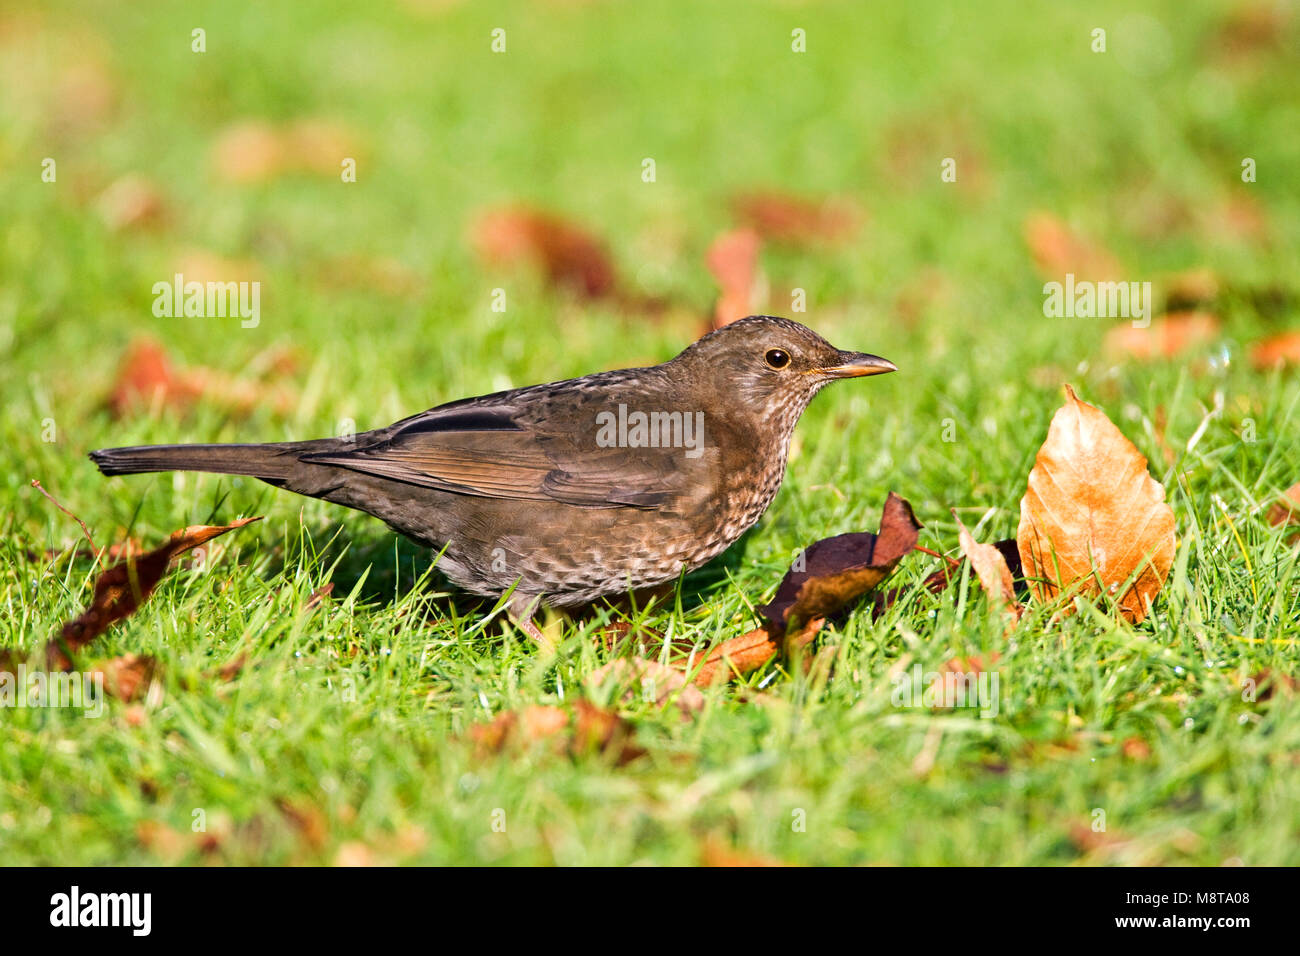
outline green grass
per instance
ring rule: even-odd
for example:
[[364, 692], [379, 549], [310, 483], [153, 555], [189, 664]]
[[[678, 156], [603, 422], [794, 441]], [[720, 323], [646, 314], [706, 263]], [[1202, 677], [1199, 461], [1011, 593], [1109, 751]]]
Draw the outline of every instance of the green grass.
[[[1300, 478], [1300, 381], [1247, 363], [1248, 343], [1300, 321], [1294, 302], [1270, 314], [1235, 296], [1222, 303], [1223, 339], [1169, 363], [1114, 363], [1101, 349], [1107, 321], [1043, 318], [1041, 285], [1021, 233], [1026, 214], [1047, 209], [1111, 249], [1135, 281], [1206, 265], [1237, 287], [1294, 286], [1300, 235], [1300, 68], [1281, 51], [1229, 60], [1214, 50], [1231, 5], [1159, 3], [1137, 20], [1123, 5], [987, 4], [963, 13], [924, 4], [681, 4], [581, 3], [335, 5], [130, 5], [55, 1], [0, 12], [0, 482], [6, 533], [0, 547], [0, 647], [33, 649], [87, 604], [96, 568], [75, 556], [33, 560], [28, 553], [77, 548], [81, 531], [28, 485], [34, 477], [89, 523], [99, 545], [257, 513], [267, 520], [220, 539], [200, 569], [181, 565], [137, 614], [93, 645], [86, 662], [136, 651], [160, 660], [160, 692], [91, 720], [69, 710], [0, 711], [0, 847], [5, 863], [328, 862], [361, 854], [392, 862], [694, 864], [708, 842], [795, 863], [995, 864], [1300, 862], [1300, 706], [1292, 694], [1245, 702], [1240, 680], [1264, 669], [1296, 675], [1300, 604], [1298, 550], [1265, 521], [1268, 501]], [[84, 455], [90, 448], [151, 442], [290, 439], [332, 434], [349, 418], [363, 429], [462, 396], [669, 357], [694, 337], [715, 293], [702, 254], [730, 218], [728, 196], [754, 186], [852, 198], [868, 216], [851, 245], [764, 253], [777, 307], [793, 286], [808, 290], [806, 322], [839, 345], [889, 356], [902, 374], [829, 388], [800, 423], [787, 481], [768, 514], [736, 547], [642, 616], [649, 627], [708, 646], [753, 627], [795, 550], [836, 532], [873, 530], [890, 489], [913, 503], [927, 548], [956, 553], [955, 508], [981, 541], [1014, 535], [1025, 480], [1066, 381], [1104, 410], [1150, 459], [1178, 518], [1179, 556], [1153, 616], [1136, 628], [1091, 611], [1062, 620], [1037, 607], [1011, 633], [975, 588], [932, 597], [918, 588], [936, 560], [909, 555], [892, 582], [912, 590], [877, 621], [864, 607], [821, 637], [841, 650], [828, 681], [774, 664], [746, 680], [772, 700], [747, 703], [743, 687], [714, 688], [694, 721], [637, 701], [623, 708], [648, 754], [623, 768], [596, 754], [568, 758], [541, 746], [484, 758], [463, 736], [469, 726], [513, 708], [572, 700], [607, 655], [593, 633], [620, 611], [563, 622], [559, 652], [542, 656], [492, 609], [450, 600], [423, 553], [367, 517], [244, 480], [192, 475], [102, 479]], [[535, 278], [481, 266], [465, 236], [476, 210], [520, 199], [562, 211], [604, 236], [623, 275], [682, 305], [658, 321], [554, 294]], [[237, 374], [275, 345], [298, 349], [294, 408], [236, 415], [214, 403], [114, 420], [103, 407], [123, 348], [138, 334], [158, 338], [177, 361]], [[210, 146], [228, 123], [321, 116], [349, 127], [360, 146], [359, 182], [297, 175], [237, 186], [212, 175]], [[188, 248], [256, 262], [263, 280], [262, 323], [153, 317], [149, 290]], [[998, 653], [1002, 696], [998, 716], [891, 706], [891, 667]], [[111, 233], [94, 209], [94, 196], [132, 171], [157, 184], [170, 213], [160, 228]], [[60, 82], [72, 66], [90, 64], [114, 86], [113, 107], [96, 123], [59, 119]], [[398, 260], [421, 282], [409, 293], [333, 274], [344, 256]], [[1253, 201], [1268, 221], [1262, 237], [1224, 227], [1225, 204]], [[1185, 446], [1221, 393], [1224, 407], [1191, 451]], [[957, 185], [939, 182], [939, 161], [962, 156]], [[211, 672], [243, 653], [247, 665], [228, 683]], [[925, 290], [920, 314], [905, 318], [898, 298]], [[333, 599], [305, 611], [308, 595], [332, 579]], [[495, 26], [508, 28], [508, 54], [488, 52]], [[1242, 156], [1258, 160], [1258, 183], [1240, 182]], [[207, 29], [208, 53], [189, 52], [192, 27]], [[1088, 50], [1095, 26], [1108, 28], [1108, 53]], [[58, 183], [39, 181], [44, 156], [58, 159]], [[493, 288], [509, 289], [509, 311], [489, 311]], [[807, 30], [808, 53], [790, 53], [792, 28]], [[642, 158], [656, 158], [658, 182], [641, 182]], [[1177, 457], [1167, 466], [1156, 421]]]

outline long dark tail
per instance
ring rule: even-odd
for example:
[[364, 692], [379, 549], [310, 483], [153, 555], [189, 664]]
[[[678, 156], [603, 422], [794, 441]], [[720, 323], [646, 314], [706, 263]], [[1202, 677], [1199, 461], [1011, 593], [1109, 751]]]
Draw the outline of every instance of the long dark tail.
[[319, 441], [293, 442], [266, 444], [198, 444], [139, 446], [97, 450], [89, 455], [104, 475], [123, 475], [152, 472], [189, 471], [250, 476], [276, 483], [285, 481], [303, 470], [300, 455], [309, 452], [327, 451], [336, 440], [327, 439]]

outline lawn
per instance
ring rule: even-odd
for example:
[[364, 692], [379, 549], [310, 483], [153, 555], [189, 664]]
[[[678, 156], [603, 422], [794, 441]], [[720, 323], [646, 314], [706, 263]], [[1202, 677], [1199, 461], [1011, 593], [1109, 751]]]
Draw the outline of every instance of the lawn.
[[[99, 548], [133, 539], [150, 548], [178, 528], [264, 515], [175, 567], [144, 606], [77, 655], [80, 669], [135, 653], [157, 661], [153, 682], [133, 700], [109, 698], [97, 719], [67, 707], [0, 709], [0, 856], [6, 864], [291, 863], [686, 864], [766, 860], [798, 864], [1300, 864], [1300, 548], [1269, 510], [1300, 477], [1300, 380], [1295, 367], [1255, 361], [1257, 344], [1300, 326], [1300, 18], [1265, 3], [1043, 4], [639, 4], [600, 2], [195, 5], [21, 0], [0, 11], [0, 487], [0, 646], [27, 655], [88, 606], [99, 571], [77, 524], [31, 486], [33, 478], [85, 523]], [[888, 356], [900, 373], [828, 387], [798, 425], [786, 481], [766, 516], [727, 553], [657, 600], [544, 619], [558, 647], [543, 653], [494, 608], [452, 593], [423, 551], [367, 516], [244, 479], [192, 474], [102, 478], [85, 453], [117, 444], [305, 439], [370, 428], [463, 396], [669, 359], [704, 331], [719, 291], [704, 262], [713, 239], [738, 225], [734, 197], [757, 191], [834, 202], [851, 211], [849, 236], [764, 242], [765, 308], [804, 322], [839, 346]], [[1066, 383], [1103, 410], [1146, 457], [1176, 516], [1177, 556], [1150, 617], [1130, 625], [1105, 606], [1032, 603], [1014, 628], [968, 573], [939, 595], [922, 586], [941, 560], [912, 552], [886, 584], [900, 596], [878, 616], [869, 600], [822, 630], [818, 644], [839, 649], [830, 668], [781, 659], [705, 694], [699, 713], [583, 687], [613, 655], [599, 634], [617, 620], [705, 648], [751, 629], [797, 551], [831, 534], [876, 530], [889, 491], [912, 502], [926, 549], [960, 559], [953, 510], [981, 542], [1015, 537], [1027, 478]], [[1045, 316], [1042, 221], [1063, 224], [1080, 244], [1064, 260], [1110, 259], [1125, 279], [1168, 288], [1194, 270], [1214, 276], [1211, 331], [1147, 359], [1107, 338], [1128, 320]], [[550, 211], [601, 237], [627, 295], [589, 298], [477, 251], [475, 222], [512, 203]], [[536, 705], [569, 708], [586, 695], [627, 719], [644, 754], [625, 763], [600, 747], [562, 753], [553, 737], [485, 749], [470, 728]], [[180, 271], [253, 277], [261, 283], [260, 318], [156, 316], [152, 286]], [[935, 673], [954, 661], [997, 670], [997, 713], [894, 704], [893, 675], [914, 665]], [[113, 407], [124, 354], [148, 339], [180, 370], [208, 369], [194, 394]], [[356, 182], [343, 182], [338, 155], [356, 158]]]

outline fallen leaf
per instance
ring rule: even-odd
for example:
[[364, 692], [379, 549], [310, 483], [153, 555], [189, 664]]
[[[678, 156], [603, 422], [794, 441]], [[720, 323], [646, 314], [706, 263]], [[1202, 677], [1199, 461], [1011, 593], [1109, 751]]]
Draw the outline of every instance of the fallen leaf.
[[311, 610], [318, 606], [328, 599], [334, 590], [335, 584], [331, 581], [314, 590], [304, 605], [304, 610]]
[[216, 672], [218, 677], [222, 680], [228, 682], [233, 680], [241, 673], [247, 662], [247, 654], [242, 652], [221, 666]]
[[698, 688], [688, 682], [685, 674], [681, 670], [644, 658], [632, 657], [615, 659], [596, 669], [583, 682], [589, 688], [602, 688], [611, 684], [621, 700], [628, 703], [639, 697], [662, 706], [670, 701], [674, 701], [683, 714], [696, 714], [704, 708], [705, 700]]
[[1256, 699], [1261, 702], [1268, 701], [1279, 693], [1286, 697], [1293, 697], [1300, 689], [1300, 680], [1288, 674], [1276, 672], [1269, 668], [1264, 668], [1251, 675], [1249, 679], [1257, 690]]
[[[952, 710], [960, 703], [971, 705], [975, 704], [977, 689], [971, 678], [977, 679], [984, 672], [997, 670], [994, 666], [1000, 659], [999, 652], [992, 652], [987, 662], [980, 656], [955, 657], [944, 662], [941, 670], [930, 685], [924, 698], [935, 701], [934, 710]], [[965, 679], [955, 683], [945, 676], [944, 672], [960, 676]]]
[[1078, 279], [1094, 281], [1118, 278], [1121, 270], [1117, 259], [1105, 248], [1082, 237], [1063, 221], [1051, 214], [1039, 212], [1027, 217], [1023, 225], [1024, 236], [1036, 265], [1044, 278], [1058, 281], [1071, 272]]
[[1210, 42], [1215, 55], [1227, 61], [1258, 62], [1264, 55], [1285, 51], [1290, 12], [1284, 4], [1255, 1], [1234, 6], [1216, 30], [1210, 34]]
[[915, 547], [921, 527], [906, 500], [891, 491], [884, 506], [879, 533], [849, 533], [821, 540], [810, 546], [801, 557], [798, 570], [792, 567], [782, 580], [772, 601], [756, 609], [777, 629], [786, 632], [790, 624], [831, 616], [874, 588], [891, 573], [901, 558]]
[[244, 413], [269, 406], [281, 414], [288, 414], [297, 407], [298, 398], [290, 389], [280, 384], [240, 379], [223, 372], [202, 367], [180, 368], [171, 361], [160, 344], [151, 339], [139, 338], [131, 343], [124, 355], [108, 399], [108, 406], [114, 417], [124, 418], [142, 409], [158, 406], [185, 410], [200, 400], [209, 401], [232, 410]]
[[261, 121], [244, 121], [228, 127], [220, 132], [212, 148], [211, 162], [219, 178], [236, 183], [252, 183], [268, 181], [277, 175], [282, 163], [283, 146], [279, 136], [271, 124]]
[[782, 861], [734, 848], [722, 838], [716, 835], [711, 835], [703, 841], [700, 850], [700, 865], [712, 868], [762, 868], [787, 866]]
[[307, 174], [336, 177], [341, 175], [345, 158], [358, 159], [361, 151], [355, 135], [342, 124], [331, 120], [314, 118], [278, 125], [261, 120], [242, 121], [227, 127], [219, 133], [212, 147], [211, 164], [219, 179], [238, 184], [264, 183], [289, 174]]
[[1271, 526], [1280, 527], [1292, 524], [1300, 524], [1300, 482], [1290, 488], [1271, 506], [1267, 516], [1267, 520]]
[[618, 284], [615, 269], [601, 241], [587, 231], [555, 215], [524, 207], [508, 207], [483, 213], [472, 226], [472, 239], [482, 259], [491, 266], [509, 266], [530, 265], [541, 270], [551, 284], [588, 299], [614, 296]]
[[173, 533], [163, 545], [139, 557], [130, 557], [104, 571], [96, 581], [91, 604], [81, 615], [63, 625], [59, 639], [46, 647], [47, 661], [61, 669], [66, 669], [72, 665], [65, 652], [76, 651], [104, 633], [110, 626], [134, 613], [150, 595], [174, 558], [214, 538], [258, 520], [259, 516], [241, 519], [224, 526], [191, 526]]
[[1121, 751], [1125, 757], [1138, 761], [1146, 761], [1151, 755], [1151, 749], [1149, 744], [1141, 738], [1136, 736], [1132, 736], [1125, 739], [1121, 745]]
[[129, 174], [113, 182], [97, 199], [95, 205], [97, 211], [108, 228], [115, 232], [161, 226], [168, 216], [166, 202], [157, 186], [141, 175]]
[[1255, 368], [1261, 371], [1267, 371], [1279, 365], [1300, 365], [1300, 329], [1271, 336], [1253, 344], [1250, 349], [1250, 359]]
[[1205, 216], [1202, 231], [1215, 240], [1221, 241], [1226, 237], [1253, 242], [1262, 242], [1269, 237], [1271, 230], [1270, 220], [1263, 206], [1253, 197], [1237, 194], [1217, 205], [1209, 208]]
[[319, 850], [328, 840], [328, 825], [325, 815], [318, 806], [305, 800], [281, 797], [276, 802], [278, 808], [310, 848]]
[[1003, 605], [1014, 620], [1019, 621], [1022, 610], [1016, 599], [1013, 577], [1002, 553], [995, 545], [977, 543], [962, 522], [957, 519], [955, 509], [953, 513], [959, 529], [959, 541], [962, 552], [970, 561], [984, 591], [995, 604]]
[[178, 376], [160, 344], [150, 339], [138, 339], [131, 343], [120, 364], [118, 373], [108, 401], [109, 407], [116, 418], [122, 418], [138, 405], [151, 405], [156, 402], [166, 405], [188, 404], [198, 396], [197, 385]]
[[620, 765], [630, 762], [646, 752], [635, 744], [632, 724], [614, 713], [578, 698], [571, 708], [534, 705], [515, 711], [504, 712], [489, 722], [471, 727], [468, 733], [481, 755], [500, 753], [508, 749], [522, 747], [544, 740], [552, 740], [558, 749], [575, 756], [596, 751], [613, 759]]
[[106, 692], [124, 701], [132, 701], [144, 695], [157, 673], [158, 666], [155, 658], [143, 655], [129, 653], [122, 656], [114, 658], [92, 668], [90, 672], [102, 674]]
[[[1144, 619], [1172, 566], [1175, 549], [1175, 522], [1162, 485], [1149, 476], [1146, 459], [1100, 410], [1078, 399], [1070, 385], [1066, 385], [1066, 403], [1055, 414], [1029, 477], [1017, 534], [1019, 554], [1034, 597], [1047, 602], [1062, 595], [1107, 593], [1115, 598], [1125, 619], [1135, 623]], [[1135, 574], [1136, 580], [1121, 593], [1116, 593]]]
[[740, 194], [733, 198], [733, 210], [740, 223], [763, 239], [792, 244], [809, 244], [821, 242], [842, 242], [851, 239], [858, 227], [859, 216], [851, 201], [834, 197], [818, 200], [807, 199], [773, 191], [758, 191]]
[[1194, 311], [1201, 307], [1212, 305], [1219, 298], [1223, 284], [1218, 275], [1210, 268], [1198, 268], [1184, 271], [1164, 278], [1161, 283], [1164, 293], [1164, 307], [1167, 312], [1173, 313], [1185, 311]]
[[762, 241], [758, 233], [752, 229], [741, 229], [721, 234], [713, 241], [706, 253], [706, 266], [720, 287], [720, 296], [716, 303], [711, 328], [717, 329], [750, 315], [762, 312], [762, 302], [766, 297], [766, 282], [761, 273], [758, 262]]
[[[80, 136], [96, 132], [106, 127], [116, 111], [119, 95], [115, 80], [97, 54], [88, 56], [85, 41], [89, 37], [76, 37], [75, 59], [57, 77], [53, 92], [53, 102], [49, 117], [51, 126], [56, 133]], [[96, 48], [105, 45], [97, 38], [93, 38]]]
[[1106, 332], [1105, 349], [1113, 358], [1129, 357], [1141, 360], [1170, 359], [1191, 348], [1208, 344], [1216, 340], [1222, 328], [1217, 316], [1204, 312], [1176, 312], [1154, 319], [1147, 328], [1136, 327], [1129, 323], [1114, 325]]
[[362, 868], [378, 866], [380, 862], [375, 853], [366, 844], [359, 841], [347, 841], [339, 845], [333, 863], [334, 867]]
[[706, 686], [727, 681], [758, 669], [779, 652], [781, 632], [778, 628], [773, 638], [773, 625], [765, 625], [723, 642], [710, 651], [694, 674], [693, 679], [696, 684]]

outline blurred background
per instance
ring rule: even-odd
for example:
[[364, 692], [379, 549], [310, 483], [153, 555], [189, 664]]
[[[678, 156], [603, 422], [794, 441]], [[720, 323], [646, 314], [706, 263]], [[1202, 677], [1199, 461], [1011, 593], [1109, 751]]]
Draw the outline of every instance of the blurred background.
[[[713, 324], [754, 310], [792, 315], [844, 346], [887, 354], [905, 372], [814, 406], [860, 420], [874, 406], [892, 411], [865, 436], [879, 452], [839, 463], [882, 487], [908, 469], [942, 505], [942, 480], [924, 449], [948, 418], [965, 430], [1036, 422], [1071, 375], [1098, 396], [1137, 400], [1193, 366], [1236, 375], [1252, 344], [1295, 325], [1300, 95], [1295, 4], [1267, 2], [1049, 4], [811, 3], [633, 4], [576, 0], [491, 4], [430, 0], [374, 4], [41, 2], [7, 2], [0, 14], [0, 388], [10, 496], [34, 474], [81, 482], [87, 448], [152, 441], [303, 438], [375, 426], [454, 397], [667, 358]], [[1106, 343], [1113, 321], [1044, 318], [1042, 283], [1071, 273], [1153, 282], [1171, 307], [1213, 312], [1210, 325], [1171, 325], [1154, 343]], [[260, 321], [154, 315], [152, 286], [174, 277], [260, 282]], [[972, 466], [1010, 493], [1036, 443], [1026, 434], [1022, 454], [1002, 467], [942, 449], [945, 472], [969, 495]], [[1162, 366], [1129, 368], [1133, 348], [1155, 352]]]

